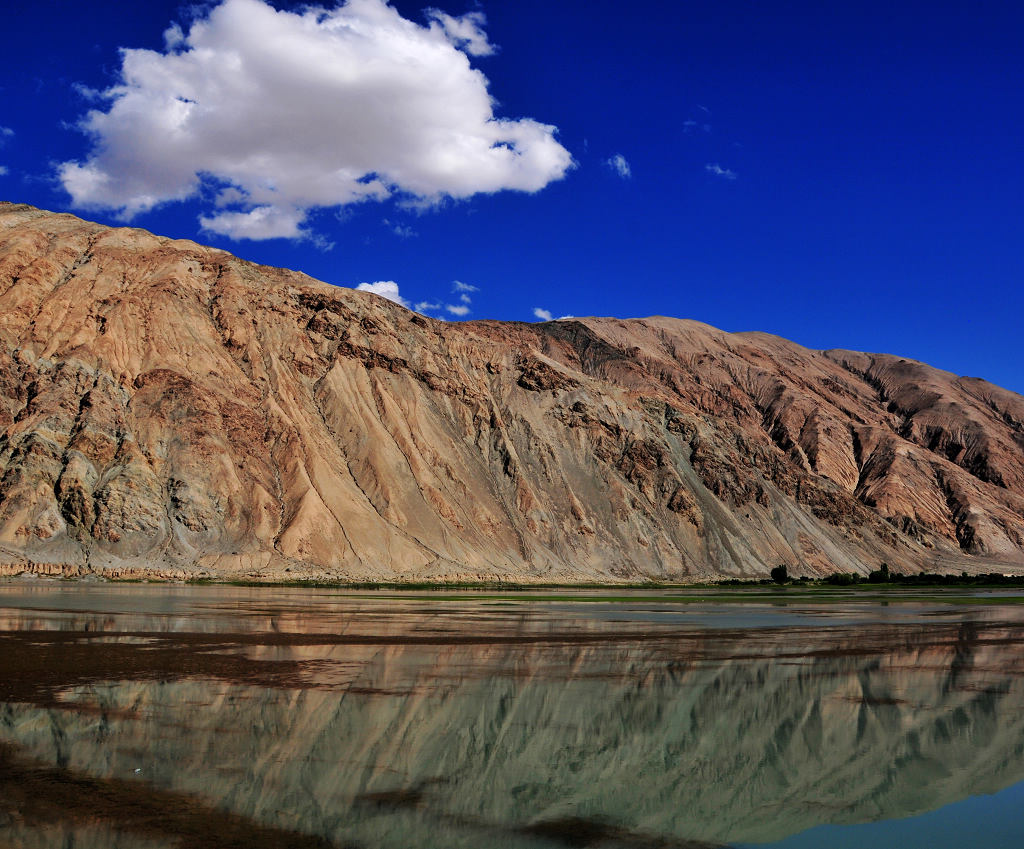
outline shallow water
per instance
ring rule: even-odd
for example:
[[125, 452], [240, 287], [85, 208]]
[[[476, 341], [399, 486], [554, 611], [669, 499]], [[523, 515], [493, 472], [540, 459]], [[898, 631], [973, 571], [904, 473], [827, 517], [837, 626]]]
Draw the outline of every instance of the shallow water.
[[842, 594], [715, 593], [714, 602], [675, 593], [447, 594], [11, 581], [0, 585], [0, 845], [89, 849], [129, 847], [684, 847], [768, 845], [787, 847], [1024, 845], [1024, 673], [1024, 607], [1014, 604], [948, 605], [949, 593], [916, 593], [906, 601]]

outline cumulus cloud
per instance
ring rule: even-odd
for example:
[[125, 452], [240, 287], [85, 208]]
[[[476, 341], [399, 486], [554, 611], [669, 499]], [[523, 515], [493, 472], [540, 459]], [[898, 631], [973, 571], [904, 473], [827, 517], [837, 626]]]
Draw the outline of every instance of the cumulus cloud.
[[460, 293], [471, 293], [479, 291], [479, 287], [456, 280], [453, 282], [452, 291]]
[[713, 164], [707, 164], [705, 167], [706, 172], [718, 177], [729, 180], [736, 180], [738, 175], [733, 171], [729, 169], [721, 167], [717, 162]]
[[625, 179], [631, 177], [631, 168], [629, 163], [621, 153], [618, 153], [607, 160], [606, 164], [622, 178]]
[[110, 209], [127, 219], [163, 203], [216, 195], [212, 213], [201, 217], [205, 229], [237, 238], [259, 239], [302, 235], [309, 211], [392, 197], [426, 204], [504, 190], [535, 192], [565, 175], [573, 163], [570, 153], [555, 139], [555, 128], [532, 119], [495, 117], [487, 79], [468, 59], [494, 52], [483, 31], [484, 17], [479, 11], [456, 17], [432, 10], [425, 26], [404, 18], [383, 0], [350, 0], [333, 8], [306, 6], [293, 11], [277, 10], [264, 0], [224, 0], [191, 23], [187, 33], [174, 25], [165, 32], [165, 50], [124, 49], [119, 83], [103, 93], [107, 108], [90, 110], [79, 126], [94, 142], [86, 159], [61, 163], [57, 174], [76, 207]]
[[370, 283], [364, 282], [355, 287], [358, 291], [364, 291], [373, 293], [408, 308], [411, 305], [400, 295], [398, 283], [391, 281], [377, 281]]
[[414, 309], [418, 312], [428, 312], [442, 309], [443, 305], [441, 302], [420, 301], [416, 303]]
[[202, 228], [211, 232], [229, 235], [236, 239], [262, 240], [272, 238], [301, 238], [303, 234], [300, 227], [305, 215], [295, 208], [281, 208], [270, 205], [263, 205], [244, 212], [232, 211], [218, 213], [212, 216], [200, 216], [200, 223]]
[[468, 315], [471, 310], [469, 306], [465, 304], [446, 304], [445, 309], [451, 314], [462, 317]]
[[545, 322], [553, 321], [553, 316], [550, 311], [536, 306], [533, 310], [533, 315], [538, 319]]

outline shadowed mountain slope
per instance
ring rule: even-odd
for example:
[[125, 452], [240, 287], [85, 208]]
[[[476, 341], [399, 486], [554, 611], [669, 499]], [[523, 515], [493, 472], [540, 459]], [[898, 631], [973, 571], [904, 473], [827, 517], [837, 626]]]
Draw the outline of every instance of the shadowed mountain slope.
[[433, 321], [368, 293], [330, 286], [301, 274], [247, 263], [219, 250], [11, 204], [0, 204], [0, 558], [4, 569], [81, 573], [409, 579], [628, 580], [762, 574], [781, 561], [797, 574], [871, 570], [883, 560], [900, 569], [1019, 570], [1024, 566], [1024, 397], [892, 356], [808, 349], [762, 333], [729, 334], [695, 322], [658, 317], [640, 320], [576, 319], [537, 324]]

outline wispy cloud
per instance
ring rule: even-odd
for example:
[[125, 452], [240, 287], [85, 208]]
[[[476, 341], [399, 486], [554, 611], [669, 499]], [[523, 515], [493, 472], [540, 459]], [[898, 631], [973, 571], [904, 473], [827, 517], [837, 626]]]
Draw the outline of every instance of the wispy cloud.
[[705, 171], [717, 177], [729, 180], [736, 180], [738, 176], [737, 173], [727, 168], [723, 168], [717, 163], [705, 165]]
[[463, 317], [467, 315], [471, 312], [472, 294], [479, 291], [479, 287], [457, 280], [452, 283], [451, 292], [457, 294], [459, 303], [455, 304], [445, 304], [445, 310], [449, 313], [456, 316]]
[[383, 224], [391, 230], [396, 235], [404, 239], [413, 237], [417, 235], [417, 233], [410, 225], [404, 225], [399, 222], [393, 222], [387, 219], [384, 219]]
[[[3, 146], [7, 139], [13, 137], [15, 131], [5, 126], [0, 126], [0, 146]], [[8, 175], [9, 171], [8, 167], [0, 164], [0, 176], [4, 176]]]
[[623, 179], [628, 179], [631, 175], [631, 165], [621, 153], [617, 153], [606, 161], [606, 164]]
[[126, 219], [165, 203], [212, 196], [210, 189], [233, 187], [238, 194], [222, 208], [205, 208], [203, 228], [237, 239], [306, 238], [311, 211], [397, 197], [425, 205], [505, 190], [534, 192], [563, 177], [574, 164], [571, 155], [555, 138], [556, 128], [529, 118], [496, 118], [487, 79], [468, 58], [494, 52], [483, 30], [485, 18], [478, 10], [456, 17], [437, 11], [428, 12], [426, 25], [405, 18], [386, 0], [362, 0], [278, 9], [268, 0], [225, 0], [201, 6], [187, 31], [172, 25], [166, 32], [163, 50], [122, 49], [120, 76], [78, 126], [93, 142], [85, 158], [61, 163], [57, 175], [78, 209], [109, 209]]
[[549, 310], [538, 307], [534, 307], [533, 310], [533, 315], [538, 319], [545, 322], [549, 322], [553, 320], [553, 315]]
[[472, 310], [472, 294], [480, 291], [478, 286], [456, 280], [451, 283], [450, 292], [458, 297], [454, 303], [439, 299], [435, 300], [421, 300], [415, 304], [415, 310], [424, 314], [435, 313], [434, 318], [443, 318], [436, 313], [446, 313], [459, 317], [464, 317], [470, 314]]
[[432, 21], [432, 28], [439, 26], [444, 31], [450, 42], [460, 49], [473, 56], [481, 56], [490, 55], [495, 52], [495, 47], [490, 44], [483, 30], [486, 23], [486, 16], [480, 11], [466, 13], [460, 17], [454, 17], [436, 9], [429, 9], [426, 14]]

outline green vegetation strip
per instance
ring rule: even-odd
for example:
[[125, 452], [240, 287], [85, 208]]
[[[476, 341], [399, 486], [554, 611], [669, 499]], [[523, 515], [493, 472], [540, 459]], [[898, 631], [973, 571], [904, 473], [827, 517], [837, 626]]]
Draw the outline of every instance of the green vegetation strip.
[[[448, 602], [642, 604], [697, 604], [704, 603], [781, 605], [785, 604], [896, 603], [978, 605], [1024, 604], [1024, 577], [1005, 578], [1000, 575], [998, 581], [984, 580], [990, 576], [976, 577], [923, 575], [883, 583], [866, 581], [802, 580], [781, 584], [771, 581], [725, 581], [712, 584], [660, 584], [646, 583], [626, 585], [588, 584], [525, 585], [496, 583], [347, 583], [299, 580], [283, 582], [197, 580], [190, 584], [338, 590], [341, 595], [366, 599], [368, 595], [355, 595], [361, 591], [373, 591], [373, 599]], [[969, 595], [965, 592], [997, 590], [1010, 591], [1005, 595]]]
[[[851, 594], [829, 595], [812, 593], [806, 594], [787, 594], [709, 595], [606, 596], [511, 594], [504, 595], [488, 594], [462, 594], [456, 595], [441, 593], [426, 595], [394, 594], [375, 595], [375, 599], [438, 602], [491, 602], [508, 604], [555, 603], [632, 604], [761, 604], [765, 605], [820, 604], [886, 604], [923, 603], [961, 605], [1013, 605], [1024, 604], [1024, 596], [966, 596], [941, 593], [904, 595], [876, 594]], [[362, 598], [367, 596], [350, 596]]]

